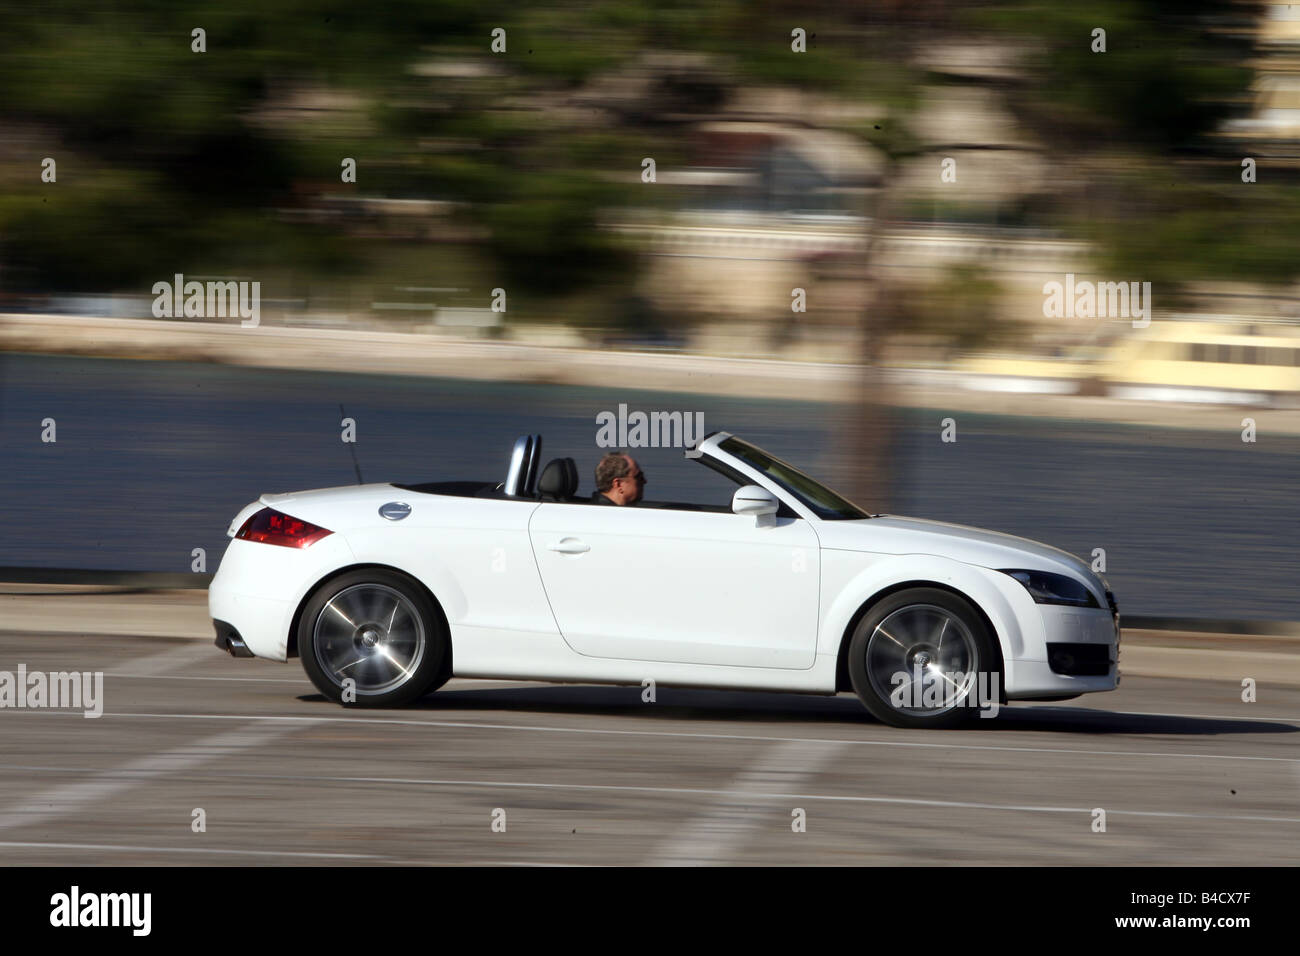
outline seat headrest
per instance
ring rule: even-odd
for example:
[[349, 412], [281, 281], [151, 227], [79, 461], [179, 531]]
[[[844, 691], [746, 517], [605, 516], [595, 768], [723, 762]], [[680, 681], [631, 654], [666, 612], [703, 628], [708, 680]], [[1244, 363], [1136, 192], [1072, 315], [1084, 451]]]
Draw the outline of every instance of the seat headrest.
[[542, 471], [538, 485], [538, 491], [541, 496], [555, 500], [559, 500], [573, 497], [576, 493], [579, 481], [576, 463], [573, 458], [557, 458], [550, 461]]

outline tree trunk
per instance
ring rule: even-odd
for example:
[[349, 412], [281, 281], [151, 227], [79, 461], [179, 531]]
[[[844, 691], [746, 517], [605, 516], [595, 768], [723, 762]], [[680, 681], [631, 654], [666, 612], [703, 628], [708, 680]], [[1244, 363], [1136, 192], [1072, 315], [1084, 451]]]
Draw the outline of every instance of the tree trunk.
[[864, 272], [868, 284], [859, 319], [859, 372], [854, 390], [846, 402], [849, 418], [845, 430], [843, 476], [839, 489], [851, 500], [871, 513], [886, 512], [892, 507], [895, 416], [889, 397], [883, 362], [888, 342], [896, 324], [895, 290], [884, 276], [880, 263], [883, 256], [882, 237], [889, 227], [889, 217], [892, 206], [891, 184], [897, 180], [898, 162], [891, 161], [886, 167], [867, 233]]

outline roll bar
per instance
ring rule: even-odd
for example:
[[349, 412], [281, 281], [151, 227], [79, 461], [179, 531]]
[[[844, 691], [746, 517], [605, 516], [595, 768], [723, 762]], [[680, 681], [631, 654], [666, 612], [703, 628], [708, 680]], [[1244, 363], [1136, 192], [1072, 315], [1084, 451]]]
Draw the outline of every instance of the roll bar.
[[508, 475], [502, 490], [509, 496], [531, 496], [534, 492], [540, 464], [542, 444], [542, 435], [520, 436], [515, 442], [511, 457]]

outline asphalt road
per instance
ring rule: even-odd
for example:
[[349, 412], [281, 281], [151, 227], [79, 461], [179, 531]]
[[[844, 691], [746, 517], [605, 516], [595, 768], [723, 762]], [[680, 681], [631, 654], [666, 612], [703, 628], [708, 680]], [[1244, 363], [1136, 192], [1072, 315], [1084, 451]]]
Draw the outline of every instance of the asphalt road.
[[[879, 725], [851, 698], [659, 689], [656, 703], [644, 703], [639, 689], [456, 681], [407, 710], [358, 712], [323, 702], [296, 665], [227, 658], [206, 642], [158, 638], [0, 631], [0, 667], [104, 672], [104, 715], [93, 720], [71, 711], [0, 709], [0, 861], [8, 865], [497, 864], [1147, 864], [1252, 865], [1300, 863], [1300, 688], [1259, 684], [1259, 703], [1241, 704], [1237, 681], [1125, 678], [1119, 691], [1064, 704], [1007, 706], [997, 718], [957, 732], [911, 732]], [[1093, 832], [1094, 808], [1106, 810], [1106, 832]], [[806, 813], [806, 833], [791, 830], [794, 810]], [[192, 830], [195, 808], [204, 810], [205, 833]], [[505, 832], [493, 832], [494, 811], [504, 811]]]

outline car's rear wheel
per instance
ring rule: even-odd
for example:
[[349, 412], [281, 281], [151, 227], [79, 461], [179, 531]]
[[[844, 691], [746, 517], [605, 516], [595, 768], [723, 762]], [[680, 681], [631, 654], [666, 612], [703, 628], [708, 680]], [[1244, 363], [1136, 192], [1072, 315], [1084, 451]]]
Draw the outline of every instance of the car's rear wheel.
[[869, 711], [880, 720], [894, 726], [944, 728], [962, 725], [980, 714], [990, 698], [996, 704], [1000, 676], [992, 636], [978, 613], [961, 597], [940, 589], [916, 588], [892, 594], [870, 609], [859, 622], [850, 641], [847, 664], [853, 688]]
[[379, 707], [399, 706], [411, 702], [445, 682], [448, 640], [442, 618], [422, 589], [403, 575], [378, 569], [350, 572], [324, 583], [308, 601], [301, 616], [297, 638], [304, 670], [322, 695], [348, 706]]

